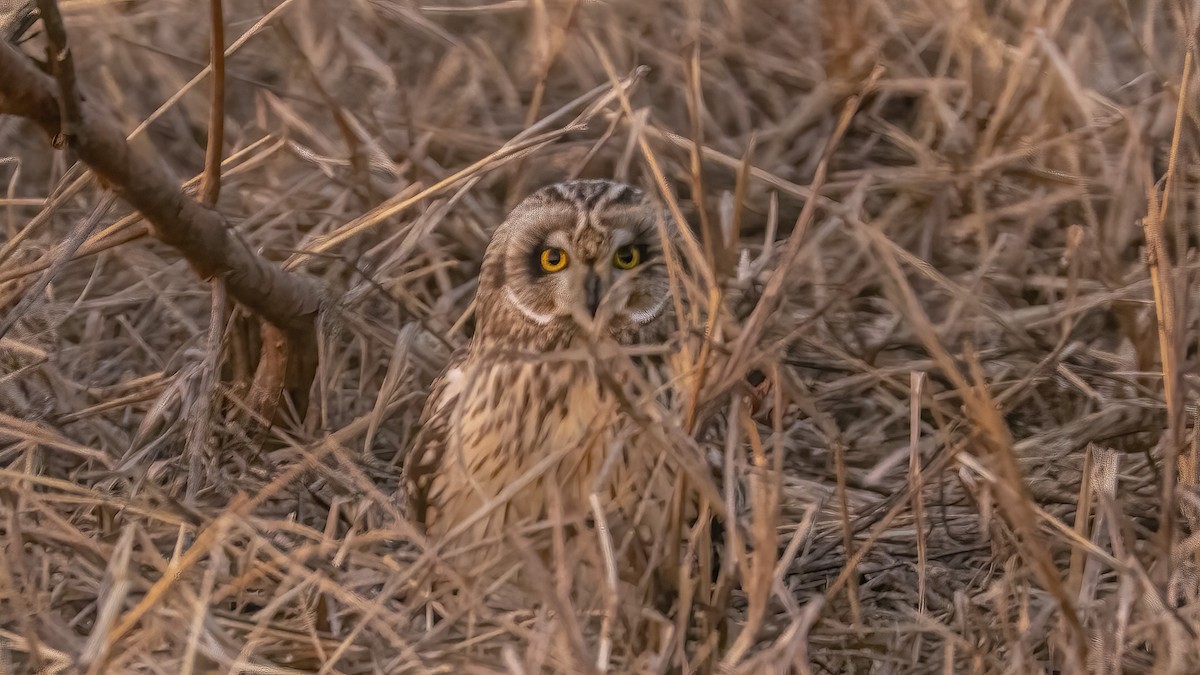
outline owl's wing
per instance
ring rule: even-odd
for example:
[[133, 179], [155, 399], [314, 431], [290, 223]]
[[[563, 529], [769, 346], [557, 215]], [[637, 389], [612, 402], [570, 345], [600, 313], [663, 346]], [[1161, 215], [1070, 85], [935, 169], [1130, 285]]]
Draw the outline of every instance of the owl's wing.
[[402, 477], [407, 489], [410, 515], [415, 521], [424, 523], [429, 485], [434, 472], [438, 470], [450, 431], [449, 427], [457, 400], [463, 389], [463, 374], [461, 368], [469, 352], [466, 345], [455, 350], [443, 372], [431, 384], [430, 393], [423, 407], [416, 436], [405, 458], [402, 470]]

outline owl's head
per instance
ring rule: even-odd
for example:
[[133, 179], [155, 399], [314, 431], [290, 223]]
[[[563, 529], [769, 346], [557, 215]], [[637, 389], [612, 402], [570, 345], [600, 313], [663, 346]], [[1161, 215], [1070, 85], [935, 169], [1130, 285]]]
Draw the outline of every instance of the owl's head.
[[[661, 210], [640, 191], [628, 185], [604, 180], [577, 180], [545, 186], [522, 201], [497, 229], [485, 255], [478, 292], [478, 333], [498, 338], [515, 329], [555, 331], [571, 326], [620, 337], [631, 334], [660, 318], [669, 299], [669, 283], [658, 226]], [[525, 325], [513, 327], [513, 320]]]

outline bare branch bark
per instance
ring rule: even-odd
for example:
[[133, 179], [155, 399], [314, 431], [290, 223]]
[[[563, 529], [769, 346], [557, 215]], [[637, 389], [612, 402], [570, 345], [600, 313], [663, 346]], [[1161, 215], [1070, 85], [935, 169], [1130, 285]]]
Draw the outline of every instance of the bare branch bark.
[[[178, 250], [204, 280], [222, 279], [230, 296], [254, 313], [283, 331], [296, 346], [289, 350], [288, 390], [302, 415], [307, 407], [307, 394], [316, 370], [315, 329], [322, 298], [319, 286], [311, 278], [288, 273], [259, 255], [232, 232], [221, 215], [184, 194], [170, 168], [155, 154], [133, 151], [115, 120], [92, 100], [80, 101], [78, 126], [68, 139], [71, 150], [109, 187], [141, 213], [152, 226], [155, 237]], [[0, 44], [0, 114], [13, 114], [33, 121], [53, 138], [63, 132], [56, 82], [10, 44]]]

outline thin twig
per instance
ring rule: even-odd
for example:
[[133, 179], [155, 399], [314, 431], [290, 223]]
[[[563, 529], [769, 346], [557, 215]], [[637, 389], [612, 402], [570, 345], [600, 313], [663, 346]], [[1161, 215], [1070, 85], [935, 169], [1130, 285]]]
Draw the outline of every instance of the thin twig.
[[69, 143], [78, 135], [82, 123], [81, 101], [77, 86], [73, 55], [68, 43], [65, 27], [56, 0], [37, 0], [48, 39], [47, 57], [59, 86], [58, 97], [60, 109], [60, 140]]
[[220, 173], [223, 151], [225, 112], [225, 58], [223, 4], [223, 0], [210, 0], [210, 59], [211, 79], [209, 123], [204, 172], [199, 191], [199, 199], [204, 206], [213, 207], [217, 202], [220, 191]]

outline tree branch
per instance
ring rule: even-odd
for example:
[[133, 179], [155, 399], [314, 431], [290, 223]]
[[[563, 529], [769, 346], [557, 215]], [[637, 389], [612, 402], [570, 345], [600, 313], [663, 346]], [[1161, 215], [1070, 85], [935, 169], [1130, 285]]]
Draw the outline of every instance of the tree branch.
[[[282, 330], [299, 345], [315, 346], [316, 317], [321, 305], [322, 294], [316, 282], [304, 276], [289, 274], [254, 252], [229, 229], [223, 217], [183, 193], [173, 172], [156, 154], [133, 151], [115, 120], [92, 100], [80, 100], [77, 126], [67, 138], [71, 149], [110, 188], [141, 213], [152, 226], [155, 237], [178, 250], [204, 280], [222, 279], [230, 296], [258, 316]], [[7, 43], [0, 45], [0, 114], [11, 114], [30, 119], [53, 138], [64, 132], [55, 80], [38, 70], [22, 53]], [[316, 370], [316, 350], [303, 354], [292, 348], [287, 388], [302, 415], [307, 405], [307, 394]]]

